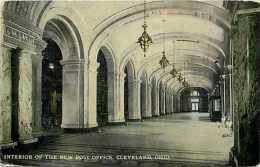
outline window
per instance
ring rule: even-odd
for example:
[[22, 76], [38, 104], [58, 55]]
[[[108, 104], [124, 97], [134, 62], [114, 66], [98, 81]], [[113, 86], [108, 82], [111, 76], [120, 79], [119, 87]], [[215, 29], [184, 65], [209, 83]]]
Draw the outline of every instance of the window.
[[196, 103], [191, 103], [192, 105], [192, 111], [198, 111], [199, 109], [199, 103], [198, 102]]
[[192, 92], [191, 90], [190, 96], [199, 96], [199, 92], [195, 90], [193, 90]]

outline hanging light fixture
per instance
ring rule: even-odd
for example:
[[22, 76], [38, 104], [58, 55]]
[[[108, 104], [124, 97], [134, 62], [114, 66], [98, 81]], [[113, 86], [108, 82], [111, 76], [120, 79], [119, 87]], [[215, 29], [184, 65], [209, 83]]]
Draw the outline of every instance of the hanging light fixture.
[[166, 59], [165, 51], [163, 51], [162, 54], [163, 54], [161, 60], [160, 59], [159, 63], [164, 70], [167, 66], [168, 64], [169, 66], [169, 62], [167, 58]]
[[[169, 66], [169, 61], [166, 57], [165, 46], [165, 32], [163, 32], [163, 48], [162, 57], [160, 61], [159, 62], [159, 63], [164, 70], [168, 64]], [[165, 19], [163, 19], [163, 23], [165, 23]], [[164, 24], [163, 27], [165, 27]]]
[[178, 72], [177, 75], [177, 80], [181, 83], [183, 81], [183, 77], [181, 72]]
[[174, 79], [176, 77], [178, 72], [175, 67], [175, 54], [174, 49], [175, 51], [174, 46], [174, 40], [173, 43], [173, 57], [172, 70], [171, 69], [170, 73]]
[[186, 71], [185, 66], [185, 61], [184, 63], [184, 74], [182, 83], [184, 87], [189, 87], [189, 85], [186, 79], [185, 74], [185, 69]]
[[153, 43], [151, 36], [149, 35], [147, 31], [148, 25], [146, 23], [146, 1], [144, 0], [144, 24], [142, 26], [144, 30], [141, 36], [139, 37], [137, 42], [140, 46], [144, 53], [144, 57], [147, 55], [145, 54], [150, 45]]

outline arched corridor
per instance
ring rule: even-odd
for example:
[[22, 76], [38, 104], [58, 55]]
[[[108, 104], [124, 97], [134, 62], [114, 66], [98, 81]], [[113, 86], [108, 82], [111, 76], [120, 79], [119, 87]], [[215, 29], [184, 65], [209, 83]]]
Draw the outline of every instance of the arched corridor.
[[[249, 166], [260, 164], [259, 87], [260, 79], [259, 63], [260, 30], [259, 3], [248, 1], [229, 1], [225, 0], [211, 1], [193, 0], [181, 1], [177, 0], [117, 1], [87, 1], [0, 1], [0, 153], [0, 165], [10, 163], [41, 166], [191, 166]], [[18, 157], [10, 155], [26, 155], [32, 158]]]

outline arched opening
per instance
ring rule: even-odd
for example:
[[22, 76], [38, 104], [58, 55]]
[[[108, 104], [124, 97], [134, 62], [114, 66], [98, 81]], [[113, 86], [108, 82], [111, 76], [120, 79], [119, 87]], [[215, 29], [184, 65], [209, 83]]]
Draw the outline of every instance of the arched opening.
[[181, 96], [180, 100], [181, 112], [208, 112], [208, 93], [205, 89], [201, 88], [188, 88], [190, 89], [185, 89], [181, 91]]
[[108, 77], [107, 64], [104, 53], [100, 50], [98, 53], [97, 60], [98, 64], [97, 75], [97, 120], [98, 126], [103, 126], [107, 124], [108, 120]]
[[124, 115], [125, 121], [126, 121], [130, 119], [134, 119], [134, 112], [133, 107], [134, 109], [133, 102], [133, 87], [134, 73], [134, 69], [133, 65], [130, 60], [125, 66], [124, 69], [124, 76], [125, 74], [124, 81]]
[[129, 82], [128, 75], [127, 66], [124, 71], [125, 76], [124, 81], [124, 117], [126, 121], [129, 119], [129, 105], [128, 100], [129, 102]]
[[152, 90], [151, 94], [152, 92], [151, 101], [151, 106], [152, 116], [157, 116], [156, 110], [157, 110], [156, 102], [157, 98], [155, 98], [159, 95], [157, 95], [156, 80], [154, 77], [152, 80]]
[[[45, 126], [50, 123], [45, 122], [55, 122], [50, 125], [67, 129], [78, 128], [83, 126], [84, 116], [83, 109], [80, 104], [83, 104], [83, 86], [84, 77], [81, 71], [81, 65], [79, 59], [83, 55], [81, 42], [80, 37], [76, 28], [73, 23], [69, 19], [65, 17], [60, 17], [58, 16], [43, 23], [43, 40], [46, 40], [47, 46], [43, 54], [42, 75], [41, 94], [42, 102], [46, 103], [52, 103], [51, 108], [46, 105], [41, 105], [42, 111], [41, 118], [42, 122], [41, 124]], [[57, 111], [56, 116], [52, 118], [45, 120], [44, 115], [47, 110], [52, 111]], [[50, 97], [46, 97], [46, 89], [51, 89], [51, 95], [47, 95]], [[47, 84], [43, 83], [50, 79], [50, 75], [53, 79], [52, 78]], [[35, 121], [37, 121], [36, 117], [39, 115], [35, 114]], [[54, 88], [49, 87], [56, 87]]]
[[43, 129], [48, 130], [52, 130], [56, 128], [56, 129], [61, 127], [62, 117], [62, 64], [61, 66], [60, 62], [62, 59], [62, 55], [61, 51], [59, 47], [53, 40], [49, 39], [43, 39], [47, 42], [47, 46], [43, 52], [42, 57], [42, 125]]
[[163, 104], [164, 106], [164, 95], [163, 90], [164, 92], [162, 82], [160, 82], [159, 87], [159, 111], [160, 115], [163, 115], [164, 113], [163, 109], [164, 110]]
[[140, 92], [141, 97], [140, 100], [141, 114], [141, 118], [143, 118], [147, 115], [145, 115], [147, 108], [147, 95], [146, 97], [147, 91], [147, 76], [144, 72], [141, 77], [141, 81]]

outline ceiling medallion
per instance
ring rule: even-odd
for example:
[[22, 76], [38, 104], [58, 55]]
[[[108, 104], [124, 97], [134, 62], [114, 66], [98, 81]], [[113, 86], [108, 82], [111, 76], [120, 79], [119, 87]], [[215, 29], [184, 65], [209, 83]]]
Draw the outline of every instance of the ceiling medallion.
[[144, 1], [144, 24], [142, 26], [144, 30], [141, 36], [139, 37], [137, 42], [140, 46], [144, 53], [144, 57], [147, 55], [145, 54], [150, 45], [153, 43], [151, 36], [148, 34], [147, 29], [148, 25], [146, 23], [146, 4], [145, 0]]

